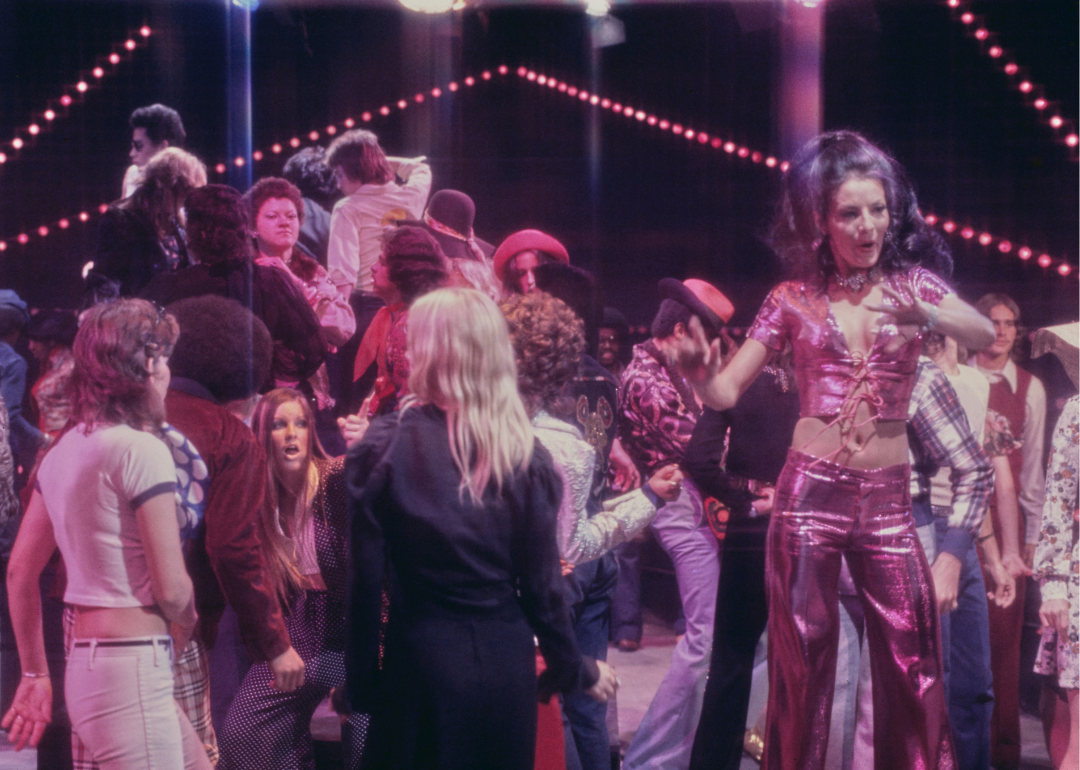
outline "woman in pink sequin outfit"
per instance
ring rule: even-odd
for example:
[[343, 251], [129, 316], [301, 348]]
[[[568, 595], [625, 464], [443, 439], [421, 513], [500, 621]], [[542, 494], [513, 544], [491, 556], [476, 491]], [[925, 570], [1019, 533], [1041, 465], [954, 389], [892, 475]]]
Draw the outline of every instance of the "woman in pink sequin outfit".
[[686, 374], [705, 403], [718, 410], [728, 409], [786, 342], [793, 346], [802, 409], [786, 465], [779, 479], [767, 548], [770, 688], [763, 768], [822, 768], [825, 760], [838, 640], [838, 582], [842, 557], [846, 557], [864, 609], [873, 670], [875, 713], [888, 716], [875, 722], [875, 755], [878, 768], [954, 768], [955, 762], [946, 711], [932, 577], [911, 518], [906, 420], [923, 333], [933, 327], [975, 350], [992, 342], [992, 328], [938, 276], [951, 273], [951, 257], [920, 215], [912, 188], [898, 162], [856, 133], [841, 131], [820, 135], [801, 149], [787, 172], [781, 210], [773, 231], [773, 245], [794, 267], [797, 279], [779, 284], [769, 295], [737, 356], [723, 369], [718, 345], [708, 348], [702, 331], [696, 329], [700, 359], [686, 361]]

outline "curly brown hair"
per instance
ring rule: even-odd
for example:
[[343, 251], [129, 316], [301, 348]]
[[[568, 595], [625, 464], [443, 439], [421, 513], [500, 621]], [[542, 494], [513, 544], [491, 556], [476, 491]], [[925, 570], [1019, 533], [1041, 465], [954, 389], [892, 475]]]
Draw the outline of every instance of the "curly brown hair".
[[559, 396], [567, 382], [577, 374], [585, 345], [583, 323], [564, 302], [541, 291], [535, 291], [525, 295], [516, 294], [505, 298], [500, 307], [507, 321], [517, 360], [519, 391], [530, 415], [541, 409], [557, 413], [562, 412]]
[[179, 328], [175, 318], [143, 299], [123, 299], [115, 302], [96, 306], [88, 312], [76, 336], [73, 348], [75, 362], [71, 382], [73, 419], [92, 428], [98, 423], [113, 424], [122, 423], [141, 430], [145, 425], [159, 423], [164, 416], [157, 413], [147, 394], [152, 360], [170, 356], [179, 335]]
[[247, 212], [249, 226], [254, 230], [259, 211], [267, 200], [274, 199], [288, 199], [294, 204], [299, 224], [303, 226], [305, 213], [301, 192], [294, 184], [287, 180], [279, 177], [264, 177], [255, 183], [251, 189], [243, 195], [242, 200]]
[[250, 259], [250, 249], [246, 211], [241, 202], [241, 194], [232, 187], [219, 184], [209, 184], [191, 191], [186, 200], [188, 246], [201, 263], [210, 265], [233, 259]]
[[449, 274], [449, 263], [437, 241], [422, 228], [410, 226], [401, 226], [385, 230], [383, 241], [384, 257], [389, 279], [398, 289], [404, 302], [411, 304], [416, 298], [446, 284]]

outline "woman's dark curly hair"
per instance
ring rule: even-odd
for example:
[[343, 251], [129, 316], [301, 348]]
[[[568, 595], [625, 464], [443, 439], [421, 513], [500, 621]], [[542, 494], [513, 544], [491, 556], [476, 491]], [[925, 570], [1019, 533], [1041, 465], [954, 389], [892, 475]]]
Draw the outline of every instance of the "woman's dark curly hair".
[[449, 276], [449, 263], [437, 241], [424, 229], [412, 226], [401, 226], [386, 231], [383, 243], [383, 253], [389, 279], [397, 288], [405, 304], [411, 304], [416, 298], [446, 284]]
[[247, 213], [249, 226], [255, 230], [257, 216], [264, 203], [271, 199], [288, 199], [293, 203], [297, 214], [299, 224], [303, 225], [305, 214], [302, 197], [300, 190], [288, 180], [278, 177], [264, 177], [255, 183], [249, 191], [241, 197]]
[[565, 303], [541, 291], [535, 291], [524, 295], [518, 294], [510, 295], [501, 303], [500, 308], [507, 320], [517, 360], [519, 391], [529, 413], [533, 414], [542, 408], [557, 414], [564, 413], [559, 397], [566, 383], [578, 373], [581, 357], [585, 349], [583, 322]]
[[250, 257], [250, 241], [245, 207], [240, 193], [232, 187], [219, 184], [209, 184], [189, 192], [185, 203], [187, 218], [187, 236], [189, 248], [203, 264], [215, 264], [231, 259], [245, 259]]
[[899, 272], [920, 264], [944, 278], [950, 278], [952, 270], [952, 256], [946, 244], [926, 223], [919, 212], [915, 191], [904, 170], [896, 160], [856, 132], [836, 131], [819, 135], [801, 148], [792, 161], [784, 182], [784, 190], [778, 213], [774, 221], [770, 238], [773, 248], [800, 278], [827, 280], [837, 272], [828, 237], [823, 237], [822, 226], [828, 219], [831, 202], [839, 187], [850, 178], [866, 178], [878, 180], [884, 189], [890, 220], [879, 262], [885, 272]]

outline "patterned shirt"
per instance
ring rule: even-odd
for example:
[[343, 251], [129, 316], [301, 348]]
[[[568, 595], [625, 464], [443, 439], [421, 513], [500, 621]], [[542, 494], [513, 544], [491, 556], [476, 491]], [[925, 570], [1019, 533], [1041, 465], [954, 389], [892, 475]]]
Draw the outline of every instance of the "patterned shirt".
[[947, 552], [963, 560], [983, 523], [993, 486], [992, 465], [969, 426], [967, 416], [949, 381], [941, 370], [927, 358], [921, 357], [918, 363], [915, 384], [909, 408], [908, 430], [911, 468], [911, 495], [913, 499], [928, 495], [930, 490], [930, 480], [940, 467], [951, 467], [950, 479], [953, 489], [953, 499], [947, 532], [939, 550]]
[[633, 359], [624, 372], [622, 378], [619, 413], [620, 435], [623, 446], [644, 475], [651, 475], [664, 465], [684, 462], [686, 448], [701, 410], [682, 376], [663, 362], [663, 355], [651, 340], [634, 347]]
[[1045, 500], [1040, 536], [1034, 559], [1034, 576], [1042, 583], [1042, 601], [1067, 598], [1069, 582], [1075, 586], [1080, 578], [1080, 563], [1077, 539], [1079, 452], [1080, 442], [1080, 417], [1078, 413], [1079, 396], [1073, 396], [1068, 401], [1059, 418], [1053, 435], [1046, 479]]

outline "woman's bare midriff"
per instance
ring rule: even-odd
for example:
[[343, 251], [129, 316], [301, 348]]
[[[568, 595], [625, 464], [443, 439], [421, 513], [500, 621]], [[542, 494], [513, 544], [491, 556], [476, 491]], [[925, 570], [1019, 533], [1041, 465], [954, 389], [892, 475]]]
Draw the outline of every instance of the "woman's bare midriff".
[[[874, 420], [851, 431], [850, 435], [843, 435], [839, 424], [829, 425], [833, 420], [833, 416], [800, 418], [796, 426], [791, 445], [793, 449], [815, 457], [823, 457], [837, 464], [861, 470], [870, 470], [908, 463], [908, 447], [905, 420]], [[846, 441], [848, 446], [837, 453]]]
[[106, 607], [88, 607], [76, 605], [74, 635], [76, 639], [138, 637], [168, 634], [168, 623], [157, 606], [116, 608]]

